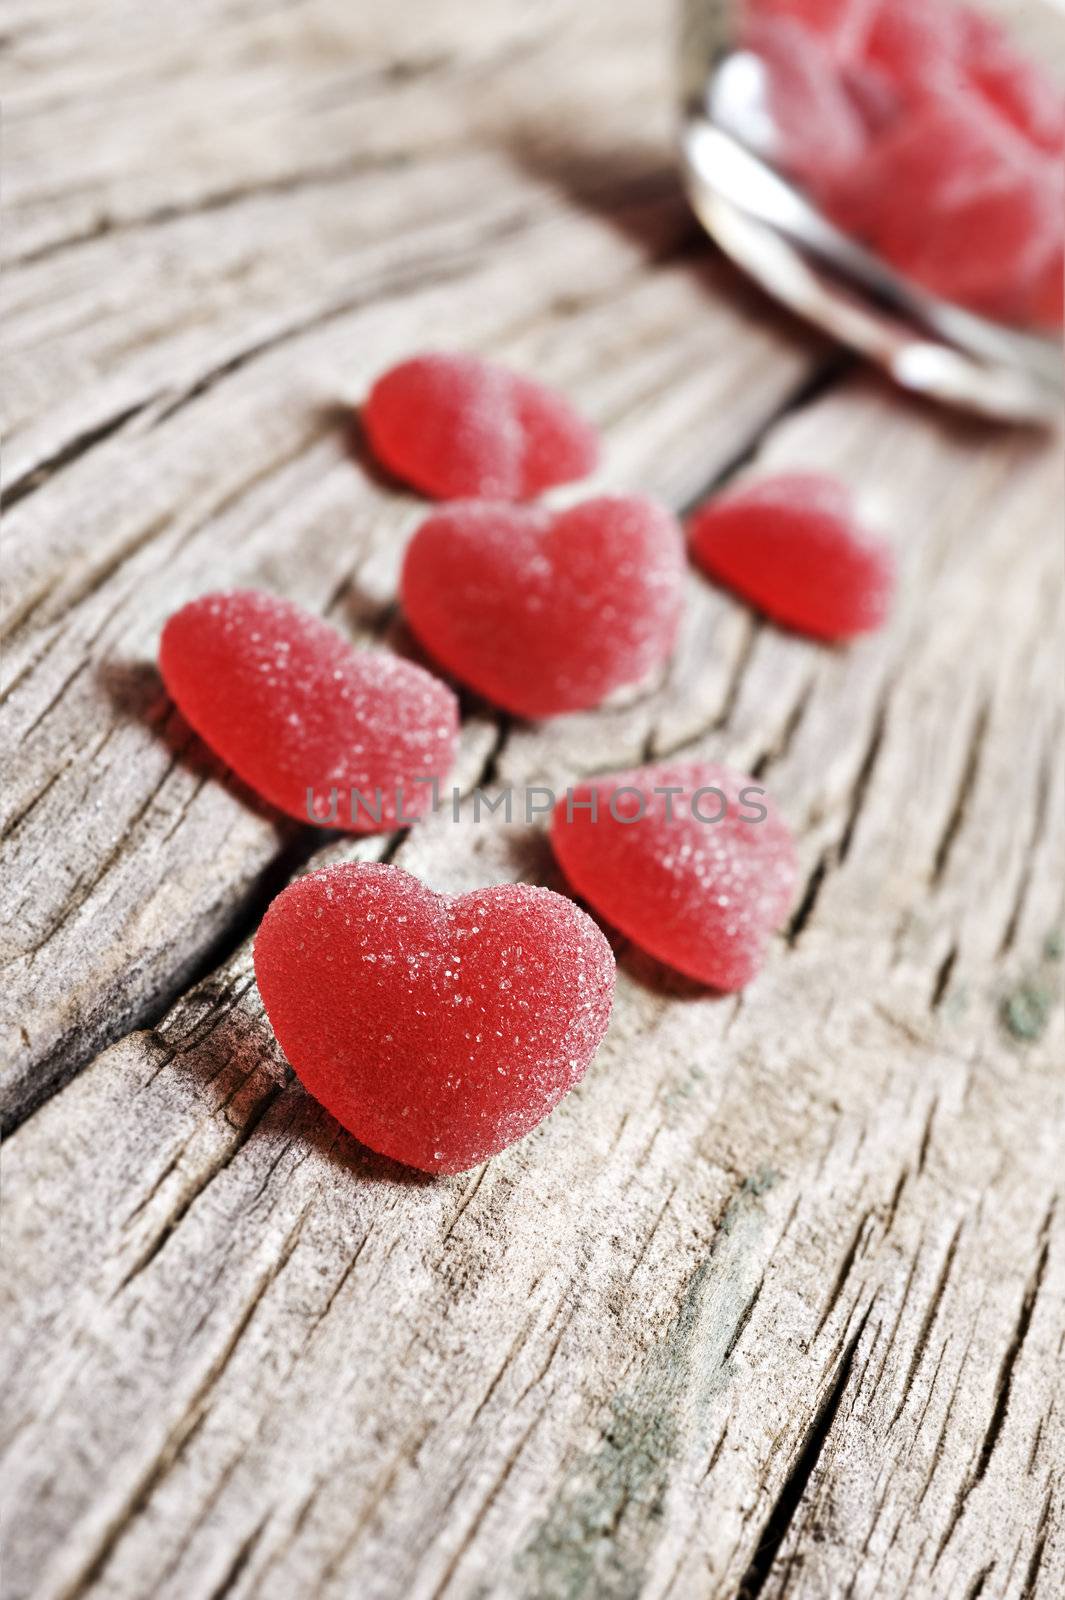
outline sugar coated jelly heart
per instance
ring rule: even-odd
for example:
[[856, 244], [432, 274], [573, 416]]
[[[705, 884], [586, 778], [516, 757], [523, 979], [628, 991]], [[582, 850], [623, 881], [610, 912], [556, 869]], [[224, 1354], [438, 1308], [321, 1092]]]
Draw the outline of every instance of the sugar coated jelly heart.
[[468, 354], [429, 354], [411, 357], [377, 379], [363, 408], [363, 419], [372, 448], [382, 464], [400, 478], [433, 497], [444, 499], [471, 497], [524, 501], [557, 484], [587, 476], [598, 464], [598, 435], [562, 395], [507, 368]]
[[1000, 115], [1027, 138], [1032, 145], [1060, 158], [1065, 142], [1065, 100], [1059, 84], [1047, 76], [1039, 64], [1030, 60], [1015, 48], [1008, 33], [999, 23], [983, 13], [963, 7], [959, 15], [961, 56], [970, 80]]
[[894, 555], [889, 546], [865, 533], [856, 520], [849, 491], [837, 479], [813, 474], [780, 474], [721, 496], [696, 512], [688, 525], [694, 559], [712, 576], [771, 617], [789, 627], [825, 640], [840, 640], [880, 627], [889, 613], [895, 585]]
[[569, 885], [604, 918], [657, 960], [722, 992], [737, 990], [749, 982], [762, 966], [769, 938], [784, 922], [793, 901], [798, 874], [792, 836], [764, 789], [751, 777], [714, 763], [680, 762], [645, 767], [584, 783], [558, 802], [552, 818], [551, 842]]
[[953, 86], [956, 81], [961, 25], [957, 8], [940, 0], [878, 0], [868, 9], [862, 51], [865, 62], [886, 74], [906, 98], [915, 98]]
[[1001, 319], [1020, 323], [1031, 318], [1032, 286], [1044, 261], [1062, 245], [1065, 190], [1060, 163], [1030, 147], [974, 97], [942, 97], [916, 108], [878, 140], [829, 199], [835, 218], [851, 232], [871, 241], [886, 258], [934, 292]]
[[866, 152], [869, 138], [859, 109], [847, 88], [827, 44], [804, 27], [785, 17], [752, 21], [745, 30], [744, 46], [758, 56], [765, 74], [767, 103], [774, 130], [771, 157], [816, 196], [851, 170]]
[[265, 1009], [284, 1052], [307, 1090], [365, 1145], [399, 1162], [433, 1173], [462, 1172], [505, 1148], [535, 1127], [582, 1077], [607, 1029], [614, 989], [615, 963], [605, 936], [573, 902], [546, 889], [522, 884], [485, 888], [454, 898], [435, 893], [407, 872], [386, 865], [342, 864], [298, 879], [271, 904], [256, 936], [253, 961]]
[[595, 706], [618, 687], [640, 681], [671, 652], [680, 618], [685, 564], [683, 537], [673, 515], [651, 501], [636, 497], [601, 497], [560, 512], [470, 501], [439, 511], [421, 525], [408, 547], [401, 582], [402, 601], [410, 624], [431, 655], [458, 678], [505, 709], [532, 719]]
[[458, 704], [449, 688], [420, 667], [393, 656], [354, 649], [334, 628], [294, 603], [258, 590], [211, 593], [187, 604], [167, 621], [161, 640], [159, 664], [168, 691], [191, 726], [243, 781], [277, 808], [304, 821], [310, 820], [355, 832], [378, 832], [415, 819], [433, 804], [433, 779], [442, 779], [454, 760], [458, 731]]

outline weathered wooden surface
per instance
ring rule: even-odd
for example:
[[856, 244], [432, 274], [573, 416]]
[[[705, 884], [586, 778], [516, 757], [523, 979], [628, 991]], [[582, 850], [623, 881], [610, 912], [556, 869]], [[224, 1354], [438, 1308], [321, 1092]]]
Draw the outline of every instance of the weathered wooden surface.
[[[4, 546], [4, 1060], [7, 1362], [3, 1426], [8, 1596], [836, 1596], [1053, 1597], [1065, 1591], [1062, 1485], [1065, 1226], [1061, 1207], [1063, 791], [1059, 446], [950, 419], [891, 395], [741, 286], [693, 232], [671, 172], [667, 41], [653, 6], [255, 5], [203, 0], [168, 12], [7, 0], [8, 510]], [[257, 581], [292, 594], [374, 644], [408, 648], [394, 608], [395, 569], [420, 505], [373, 475], [345, 414], [376, 370], [414, 347], [461, 339], [562, 383], [607, 432], [604, 484], [641, 486], [680, 505], [748, 465], [825, 464], [862, 488], [901, 553], [903, 593], [891, 628], [851, 651], [824, 651], [766, 628], [692, 574], [683, 644], [664, 682], [606, 713], [517, 728], [469, 707], [460, 783], [546, 783], [684, 747], [763, 772], [800, 836], [806, 888], [763, 976], [740, 1000], [707, 997], [625, 948], [609, 1041], [584, 1084], [535, 1135], [467, 1178], [422, 1182], [357, 1148], [294, 1086], [260, 1013], [245, 943], [264, 902], [322, 841], [263, 812], [209, 761], [166, 704], [152, 666], [159, 626], [176, 603], [213, 585]], [[558, 885], [541, 833], [471, 818], [369, 845], [447, 889], [518, 875]]]

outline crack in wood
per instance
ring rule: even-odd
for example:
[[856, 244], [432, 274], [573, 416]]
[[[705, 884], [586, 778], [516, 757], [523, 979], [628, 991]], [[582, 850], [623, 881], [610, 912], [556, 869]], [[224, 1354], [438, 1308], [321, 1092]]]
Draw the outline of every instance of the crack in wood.
[[908, 1307], [910, 1295], [916, 1278], [923, 1238], [923, 1233], [916, 1249], [912, 1255], [907, 1271], [902, 1293], [890, 1333], [885, 1341], [885, 1346], [873, 1386], [874, 1392], [878, 1392], [888, 1360], [893, 1350]]
[[807, 880], [795, 911], [785, 930], [785, 942], [792, 949], [798, 944], [804, 930], [811, 920], [830, 868], [834, 852], [831, 847], [822, 852]]
[[964, 1225], [964, 1217], [957, 1224], [948, 1242], [929, 1302], [918, 1330], [910, 1360], [901, 1387], [900, 1398], [888, 1425], [889, 1432], [895, 1427], [906, 1405], [914, 1380], [923, 1360], [949, 1281]]
[[488, 1164], [486, 1161], [477, 1171], [472, 1183], [461, 1198], [442, 1236], [441, 1244], [446, 1244], [451, 1237], [458, 1223], [469, 1205], [476, 1196], [488, 1172]]
[[207, 1600], [224, 1600], [225, 1596], [233, 1592], [259, 1543], [269, 1520], [269, 1511], [259, 1521], [244, 1540], [239, 1545], [221, 1580], [210, 1592]]
[[173, 750], [162, 773], [139, 804], [92, 874], [79, 880], [69, 899], [65, 902], [58, 916], [33, 943], [20, 953], [20, 958], [33, 958], [43, 949], [59, 930], [72, 919], [123, 855], [127, 844], [147, 815], [174, 772], [178, 770], [184, 753], [194, 736], [190, 731], [179, 747]]
[[778, 735], [751, 765], [750, 772], [754, 778], [761, 780], [771, 768], [785, 759], [790, 751], [812, 701], [819, 682], [819, 673], [815, 664], [802, 688]]
[[103, 1531], [94, 1551], [78, 1572], [56, 1594], [56, 1600], [78, 1600], [94, 1585], [129, 1526], [149, 1501], [158, 1486], [177, 1462], [202, 1423], [211, 1393], [228, 1365], [259, 1304], [295, 1250], [310, 1205], [300, 1213], [283, 1242], [278, 1256], [262, 1274], [217, 1357], [198, 1386], [181, 1417], [171, 1430], [162, 1449], [141, 1477], [132, 1495]]
[[480, 263], [480, 251], [492, 241], [521, 231], [520, 219], [510, 218], [485, 231], [485, 235], [472, 246], [466, 246], [448, 261], [435, 256], [390, 271], [387, 284], [369, 283], [355, 294], [342, 297], [331, 304], [290, 323], [239, 351], [205, 372], [178, 395], [154, 412], [151, 427], [157, 428], [208, 392], [221, 381], [239, 371], [254, 360], [309, 332], [319, 329], [365, 306], [413, 294], [427, 287], [455, 281], [472, 273]]
[[372, 1236], [373, 1230], [371, 1226], [361, 1240], [332, 1288], [322, 1309], [316, 1314], [307, 1331], [296, 1359], [298, 1361], [309, 1346], [317, 1330], [327, 1319], [333, 1307], [349, 1281], [362, 1255]]
[[721, 1365], [725, 1366], [736, 1349], [748, 1325], [761, 1297], [765, 1282], [765, 1272], [759, 1279], [753, 1292], [744, 1306], [721, 1356]]
[[835, 1276], [810, 1343], [818, 1338], [833, 1311], [848, 1280], [863, 1244], [867, 1242], [867, 1229], [874, 1210], [870, 1207], [861, 1214]]
[[544, 1415], [542, 1410], [530, 1422], [506, 1457], [501, 1471], [497, 1476], [489, 1492], [447, 1566], [440, 1581], [433, 1591], [432, 1600], [441, 1600], [461, 1562], [514, 1469], [525, 1447]]
[[1044, 1280], [1050, 1250], [1050, 1230], [1056, 1206], [1056, 1200], [1049, 1209], [1040, 1232], [1041, 1248], [1037, 1262], [1024, 1294], [1013, 1336], [1002, 1358], [995, 1388], [995, 1404], [983, 1439], [974, 1474], [965, 1493], [963, 1503], [986, 1475], [992, 1454], [1006, 1419], [1016, 1366], [1020, 1358], [1028, 1335], [1038, 1296]]
[[883, 691], [873, 719], [869, 736], [848, 800], [839, 837], [821, 851], [806, 881], [795, 909], [784, 933], [785, 944], [792, 949], [797, 946], [805, 929], [810, 923], [828, 877], [846, 863], [864, 803], [884, 741], [892, 685], [890, 681]]
[[1038, 1419], [1027, 1461], [1026, 1470], [1028, 1476], [1033, 1475], [1038, 1458], [1043, 1432], [1044, 1424], [1052, 1419], [1054, 1408], [1052, 1403], [1046, 1416]]
[[701, 1480], [704, 1482], [711, 1476], [724, 1448], [728, 1434], [728, 1422], [725, 1426], [715, 1444], [711, 1452]]
[[933, 1127], [939, 1107], [939, 1095], [933, 1095], [922, 1133], [915, 1169], [916, 1177], [921, 1177], [925, 1171], [931, 1146]]
[[817, 1471], [834, 1425], [852, 1372], [855, 1355], [871, 1310], [871, 1305], [861, 1318], [821, 1396], [792, 1464], [788, 1470], [755, 1543], [754, 1553], [738, 1587], [738, 1592], [747, 1600], [758, 1600], [778, 1559], [802, 1505], [813, 1475]]
[[1020, 1600], [1032, 1600], [1036, 1593], [1036, 1587], [1042, 1566], [1047, 1539], [1049, 1534], [1050, 1514], [1053, 1502], [1053, 1488], [1048, 1488], [1037, 1527], [1035, 1540], [1032, 1552], [1026, 1571]]
[[1032, 824], [1026, 845], [1024, 859], [1014, 898], [998, 949], [999, 959], [1007, 956], [1014, 946], [1032, 879], [1038, 849], [1045, 836], [1052, 788], [1052, 762], [1057, 747], [1058, 731], [1056, 727], [1052, 742], [1044, 751], [1038, 766]]
[[971, 1323], [951, 1390], [942, 1422], [932, 1451], [930, 1464], [917, 1499], [916, 1506], [918, 1512], [923, 1505], [942, 1461], [945, 1443], [949, 1436], [955, 1410], [963, 1391], [963, 1382], [970, 1360], [978, 1325], [978, 1318]]
[[769, 438], [782, 424], [815, 405], [844, 383], [856, 370], [857, 360], [852, 353], [837, 346], [795, 385], [794, 389], [769, 413], [738, 450], [713, 472], [701, 486], [678, 510], [678, 516], [684, 521], [703, 504], [725, 489], [746, 467], [752, 465], [762, 453]]
[[[28, 596], [25, 603], [11, 612], [0, 634], [0, 642], [19, 631], [29, 631], [30, 623], [37, 627], [57, 627], [57, 640], [65, 637], [65, 630], [59, 627], [80, 603], [93, 597], [117, 571], [139, 551], [150, 543], [166, 525], [167, 518], [151, 519], [138, 527], [116, 548], [109, 549], [100, 564], [83, 575], [81, 581], [67, 587], [60, 610], [52, 608], [44, 619], [38, 617], [61, 587], [61, 579], [50, 582], [39, 592]], [[87, 666], [91, 663], [90, 653], [99, 636], [121, 608], [126, 597], [122, 597], [107, 613], [103, 621], [91, 636], [84, 641], [85, 657], [82, 665]], [[37, 726], [52, 708], [50, 704], [32, 726]]]
[[996, 1563], [992, 1561], [982, 1568], [974, 1577], [966, 1591], [965, 1600], [979, 1600], [995, 1568]]
[[913, 1428], [911, 1441], [907, 1455], [907, 1459], [911, 1458], [921, 1436], [925, 1419], [931, 1404], [945, 1356], [951, 1342], [951, 1337], [948, 1333], [943, 1339], [925, 1399]]
[[563, 1339], [575, 1320], [577, 1306], [571, 1302], [568, 1289], [563, 1295], [556, 1310], [555, 1317], [564, 1305], [569, 1313], [561, 1320], [557, 1332], [548, 1347], [545, 1357], [536, 1373], [525, 1385], [520, 1392], [515, 1402], [515, 1409], [519, 1408], [531, 1392], [540, 1386], [553, 1365]]
[[186, 204], [173, 204], [121, 219], [104, 217], [91, 227], [34, 248], [14, 257], [8, 264], [11, 271], [34, 266], [82, 245], [90, 245], [104, 239], [161, 228], [196, 217], [210, 215], [265, 198], [282, 197], [308, 189], [335, 187], [369, 173], [401, 169], [407, 160], [405, 152], [397, 150], [359, 156], [336, 163], [313, 166], [286, 175], [214, 191]]
[[[72, 684], [85, 672], [89, 669], [90, 664], [87, 659], [82, 659], [76, 665], [63, 679], [57, 688], [27, 726], [19, 732], [21, 739], [26, 740], [37, 730], [61, 701]], [[0, 838], [6, 838], [26, 813], [22, 812], [16, 819], [14, 824], [8, 824]], [[34, 801], [35, 805], [40, 798], [39, 794]]]
[[939, 1009], [946, 995], [957, 961], [959, 953], [958, 943], [953, 942], [939, 965], [936, 972], [929, 1003], [930, 1010], [934, 1012]]
[[[255, 985], [254, 971], [245, 977], [241, 973], [230, 971], [227, 966], [218, 974], [212, 971], [187, 993], [190, 1005], [201, 995], [208, 1003], [208, 1009], [171, 1043], [169, 1033], [161, 1028], [147, 1030], [157, 1037], [166, 1050], [165, 1056], [158, 1067], [146, 1078], [139, 1092], [148, 1088], [162, 1070], [174, 1060], [200, 1049], [225, 1021], [244, 997]], [[220, 980], [220, 987], [216, 987], [216, 980]]]
[[[214, 938], [147, 1000], [123, 1012], [115, 1008], [113, 996], [103, 998], [101, 1023], [94, 1025], [92, 1014], [84, 1015], [78, 1034], [67, 1037], [35, 1065], [33, 1078], [16, 1098], [8, 1096], [4, 1108], [4, 1138], [22, 1126], [96, 1054], [132, 1032], [153, 1030], [181, 995], [188, 994], [237, 953], [256, 930], [268, 905], [320, 848], [322, 836], [318, 829], [297, 829], [286, 845], [269, 860], [222, 923]], [[174, 768], [174, 761], [140, 809], [141, 818]], [[76, 901], [64, 907], [64, 921], [91, 894], [91, 885]], [[101, 873], [120, 856], [118, 845], [110, 851]], [[123, 838], [138, 824], [136, 816], [126, 828]]]
[[469, 1427], [473, 1429], [483, 1411], [487, 1408], [506, 1374], [511, 1369], [516, 1358], [524, 1346], [530, 1334], [534, 1319], [530, 1319], [520, 1330], [510, 1345], [502, 1362], [494, 1374], [471, 1415]]
[[[183, 1197], [174, 1210], [135, 1259], [112, 1292], [111, 1299], [117, 1299], [138, 1276], [146, 1270], [163, 1249], [195, 1202], [215, 1179], [231, 1164], [284, 1092], [285, 1084], [272, 1083], [250, 1109], [231, 1144], [222, 1151], [218, 1159], [208, 1165]], [[249, 1079], [243, 1079], [215, 1114], [223, 1112]], [[160, 1184], [167, 1174], [160, 1177]]]
[[971, 1496], [986, 1476], [994, 1450], [1006, 1421], [1016, 1367], [1024, 1348], [1049, 1258], [1050, 1233], [1057, 1202], [1056, 1197], [1052, 1200], [1041, 1227], [1039, 1236], [1041, 1247], [1035, 1266], [1026, 1286], [1011, 1339], [1001, 1359], [994, 1389], [994, 1401], [975, 1464], [958, 1492], [951, 1515], [939, 1543], [934, 1564], [938, 1564], [964, 1514]]
[[[189, 1526], [184, 1531], [180, 1541], [168, 1557], [155, 1579], [155, 1588], [160, 1592], [164, 1592], [168, 1581], [177, 1571], [193, 1543], [195, 1536], [211, 1516], [214, 1501], [222, 1496], [247, 1456], [250, 1443], [244, 1443], [226, 1466], [214, 1486], [214, 1493], [201, 1507]], [[204, 1418], [187, 1441], [186, 1454], [196, 1439], [202, 1435]], [[269, 1518], [269, 1512], [264, 1520], [264, 1527]]]
[[632, 1265], [625, 1277], [626, 1286], [630, 1285], [636, 1273], [641, 1266], [676, 1193], [678, 1183], [674, 1182], [668, 1187], [666, 1195], [656, 1214], [650, 1229], [641, 1242]]
[[990, 724], [991, 700], [985, 697], [978, 706], [972, 722], [969, 738], [954, 797], [944, 828], [934, 852], [930, 882], [934, 888], [944, 881], [952, 852], [963, 825], [978, 778], [983, 750]]
[[327, 1481], [325, 1477], [315, 1479], [310, 1489], [296, 1509], [289, 1528], [287, 1532], [261, 1565], [257, 1574], [257, 1583], [261, 1591], [267, 1576], [282, 1560], [300, 1536]]
[[127, 406], [94, 426], [75, 435], [53, 453], [37, 463], [28, 471], [8, 485], [3, 494], [6, 511], [10, 513], [18, 503], [39, 489], [95, 447], [118, 433], [129, 422], [145, 410], [149, 402], [143, 401]]
[[874, 715], [868, 741], [852, 788], [845, 821], [834, 857], [834, 867], [838, 869], [848, 858], [864, 804], [884, 742], [891, 696], [894, 685], [890, 680], [882, 693]]
[[883, 1223], [883, 1232], [885, 1239], [889, 1236], [894, 1225], [902, 1195], [912, 1175], [909, 1167], [904, 1166], [900, 1174], [888, 1203], [887, 1211]]
[[340, 1545], [322, 1568], [315, 1586], [317, 1593], [324, 1593], [332, 1581], [341, 1571], [348, 1556], [355, 1547], [362, 1532], [391, 1490], [400, 1472], [416, 1458], [432, 1431], [432, 1423], [423, 1423], [404, 1444], [381, 1479], [377, 1488]]

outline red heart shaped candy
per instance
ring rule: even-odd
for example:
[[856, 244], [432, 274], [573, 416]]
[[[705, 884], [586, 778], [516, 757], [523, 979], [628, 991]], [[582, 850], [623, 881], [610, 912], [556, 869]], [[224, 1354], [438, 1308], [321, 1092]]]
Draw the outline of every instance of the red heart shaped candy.
[[680, 617], [685, 558], [682, 536], [673, 515], [653, 502], [639, 497], [602, 497], [560, 512], [471, 501], [437, 512], [421, 525], [408, 547], [402, 575], [402, 601], [411, 626], [432, 656], [464, 683], [511, 712], [531, 719], [596, 706], [617, 687], [642, 680], [672, 649]]
[[387, 371], [374, 385], [363, 408], [363, 420], [374, 453], [390, 471], [429, 495], [443, 499], [475, 497], [515, 500], [527, 499], [554, 485], [587, 476], [597, 465], [599, 450], [597, 434], [561, 395], [500, 365], [467, 354], [426, 354], [408, 360]]
[[318, 823], [361, 833], [384, 831], [426, 812], [433, 800], [432, 780], [444, 777], [454, 760], [458, 729], [458, 704], [452, 692], [424, 669], [394, 656], [357, 650], [326, 622], [291, 602], [263, 592], [250, 590], [210, 594], [185, 605], [166, 622], [160, 646], [160, 668], [168, 691], [191, 726], [239, 777], [274, 806], [297, 818]]
[[837, 479], [798, 472], [768, 478], [719, 497], [696, 512], [688, 525], [693, 556], [708, 573], [778, 622], [821, 639], [838, 640], [878, 628], [888, 616], [895, 586], [895, 562], [890, 546], [869, 536], [857, 523], [848, 490]]
[[743, 987], [761, 969], [769, 937], [785, 920], [795, 892], [797, 870], [793, 839], [768, 796], [753, 778], [718, 764], [691, 762], [647, 767], [582, 784], [555, 807], [550, 834], [554, 850], [569, 883], [596, 911], [656, 959], [716, 989], [730, 991]]
[[255, 939], [255, 972], [266, 1012], [289, 1061], [309, 1092], [364, 1144], [388, 1157], [428, 1172], [453, 1173], [469, 1169], [533, 1129], [582, 1077], [607, 1029], [614, 988], [614, 956], [598, 927], [573, 902], [546, 889], [520, 884], [480, 889], [455, 899], [435, 893], [401, 869], [377, 864], [342, 864], [297, 880], [271, 904]]

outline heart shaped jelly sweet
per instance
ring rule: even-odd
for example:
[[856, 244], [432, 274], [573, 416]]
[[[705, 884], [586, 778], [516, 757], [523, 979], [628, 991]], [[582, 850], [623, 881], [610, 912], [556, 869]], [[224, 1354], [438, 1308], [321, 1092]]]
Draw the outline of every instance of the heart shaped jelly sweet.
[[486, 888], [454, 898], [435, 893], [403, 870], [385, 865], [348, 863], [298, 879], [271, 904], [256, 936], [253, 961], [264, 1006], [282, 1048], [307, 1090], [366, 1146], [426, 1172], [457, 1173], [476, 1165], [532, 1130], [580, 1080], [607, 1030], [616, 972], [609, 944], [591, 919], [571, 901], [544, 888], [515, 884]]
[[408, 547], [401, 582], [402, 602], [412, 628], [431, 655], [458, 678], [508, 711], [531, 719], [596, 706], [617, 687], [641, 681], [672, 649], [681, 613], [685, 557], [682, 534], [670, 512], [640, 497], [601, 497], [560, 512], [470, 501], [439, 511], [421, 525]]
[[819, 638], [835, 641], [878, 628], [887, 618], [894, 592], [896, 567], [890, 546], [868, 535], [856, 521], [849, 491], [837, 480], [812, 474], [782, 474], [718, 497], [697, 511], [688, 525], [693, 556], [709, 575], [782, 624]]
[[190, 725], [242, 780], [273, 805], [298, 819], [361, 833], [384, 831], [417, 818], [433, 804], [433, 783], [445, 776], [454, 759], [458, 730], [458, 702], [447, 686], [418, 666], [391, 655], [358, 650], [320, 618], [275, 595], [249, 590], [209, 594], [184, 606], [165, 624], [160, 647], [160, 667], [167, 689]]
[[845, 84], [828, 44], [804, 27], [785, 19], [754, 20], [745, 30], [744, 46], [758, 57], [765, 77], [765, 96], [774, 132], [768, 146], [776, 162], [815, 195], [844, 177], [865, 154], [869, 138], [859, 111]]
[[376, 380], [363, 409], [363, 421], [374, 453], [391, 472], [429, 495], [443, 499], [471, 497], [517, 500], [531, 498], [551, 486], [586, 476], [598, 464], [598, 435], [560, 394], [509, 369], [468, 354], [424, 354], [400, 363]]
[[1060, 158], [1065, 144], [1065, 97], [1058, 82], [1035, 59], [1030, 59], [1015, 47], [1007, 30], [989, 15], [966, 7], [959, 13], [963, 62], [970, 79], [998, 114], [1025, 136], [1033, 146]]
[[654, 958], [701, 982], [723, 991], [739, 990], [761, 969], [770, 935], [784, 923], [796, 891], [797, 867], [792, 836], [757, 780], [715, 763], [685, 762], [651, 766], [584, 783], [555, 805], [550, 836], [557, 859], [572, 888], [606, 919]]
[[1033, 279], [1048, 256], [1061, 247], [1064, 236], [1062, 163], [1031, 147], [974, 95], [933, 100], [916, 108], [876, 142], [829, 199], [834, 218], [851, 233], [870, 241], [892, 263], [934, 292], [1001, 320], [1021, 321], [1028, 310]]

